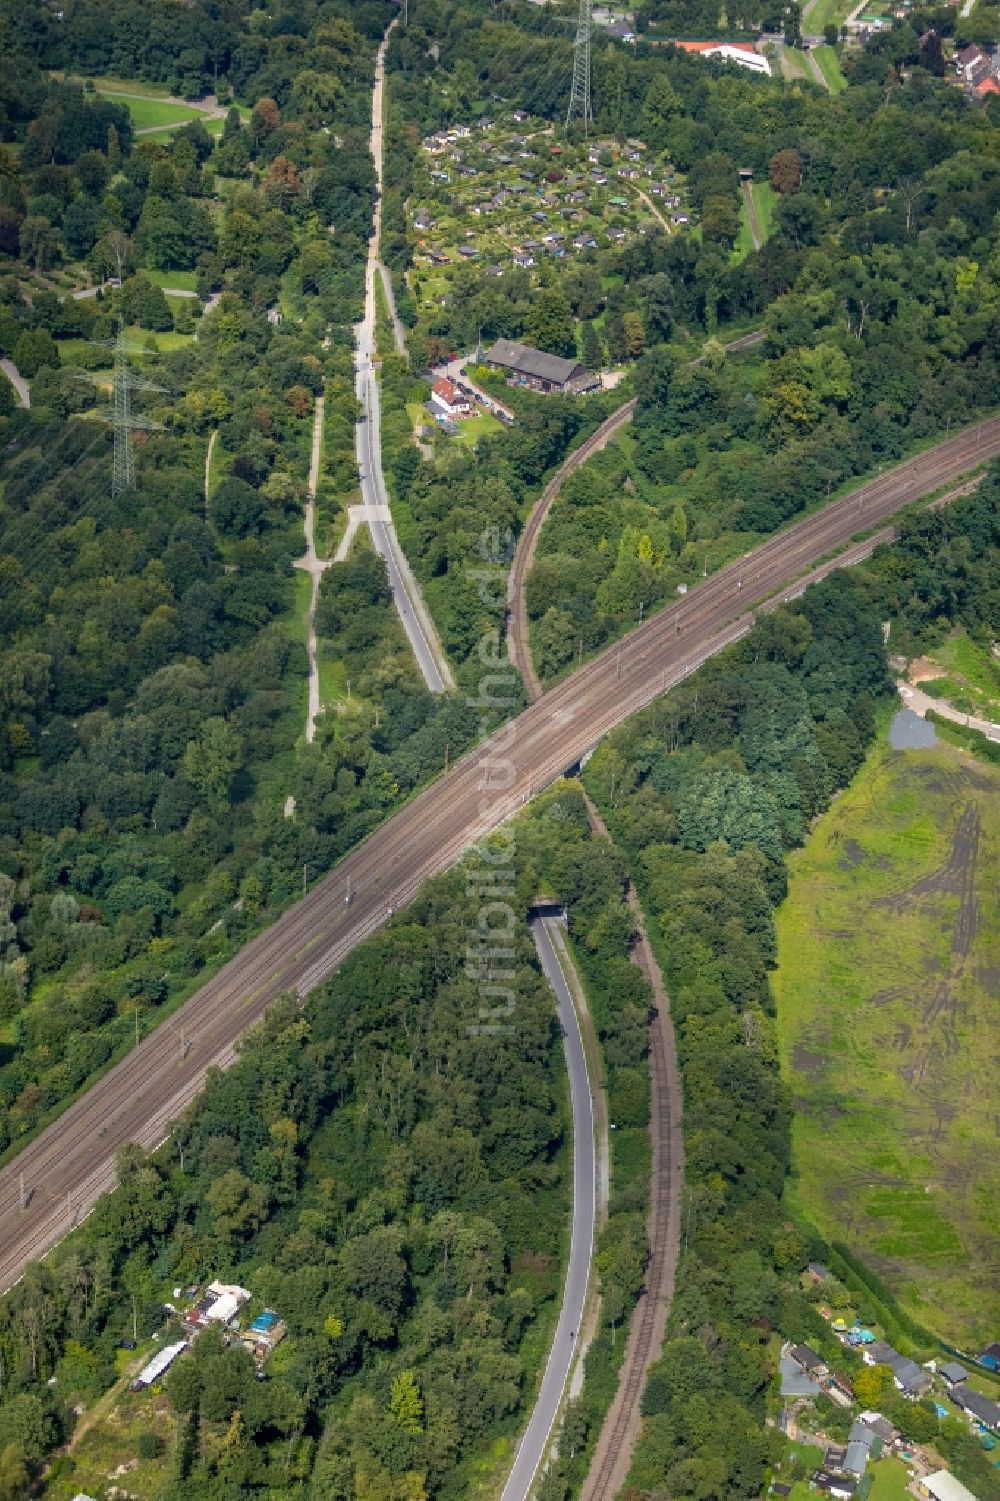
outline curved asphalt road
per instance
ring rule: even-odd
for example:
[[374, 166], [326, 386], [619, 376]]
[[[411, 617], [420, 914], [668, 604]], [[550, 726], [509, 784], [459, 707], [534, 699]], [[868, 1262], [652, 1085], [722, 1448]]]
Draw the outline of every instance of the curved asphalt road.
[[391, 516], [381, 463], [380, 420], [380, 394], [375, 370], [376, 280], [380, 273], [378, 259], [383, 178], [383, 105], [384, 55], [395, 20], [388, 29], [377, 53], [370, 146], [375, 165], [378, 196], [375, 203], [372, 235], [369, 245], [364, 316], [356, 328], [356, 394], [364, 414], [356, 427], [356, 451], [364, 513], [377, 553], [386, 561], [393, 598], [422, 675], [429, 690], [438, 694], [456, 686], [440, 641], [397, 538]]
[[595, 1222], [596, 1186], [596, 1158], [592, 1093], [578, 1021], [568, 985], [548, 929], [553, 919], [535, 918], [530, 927], [543, 970], [555, 994], [569, 1078], [573, 1121], [573, 1214], [569, 1262], [566, 1273], [561, 1310], [534, 1408], [517, 1452], [501, 1501], [526, 1501], [548, 1445], [575, 1352], [577, 1333], [581, 1326], [590, 1272]]
[[[953, 482], [1000, 453], [1000, 417], [993, 417], [949, 438], [802, 519], [707, 579], [566, 678], [459, 760], [396, 812], [268, 929], [246, 945], [161, 1026], [152, 1017], [150, 1033], [0, 1170], [0, 1292], [22, 1275], [25, 1264], [57, 1243], [115, 1182], [118, 1146], [133, 1140], [147, 1149], [162, 1141], [203, 1086], [208, 1068], [231, 1065], [239, 1038], [278, 996], [295, 989], [302, 996], [331, 977], [356, 946], [413, 897], [427, 878], [449, 868], [621, 723], [751, 628], [755, 611], [797, 597], [810, 581], [866, 554], [874, 543], [851, 544], [853, 534], [882, 527], [902, 508]], [[488, 1034], [490, 1015], [471, 1011], [467, 1025]], [[488, 705], [497, 674], [485, 670], [481, 690]]]

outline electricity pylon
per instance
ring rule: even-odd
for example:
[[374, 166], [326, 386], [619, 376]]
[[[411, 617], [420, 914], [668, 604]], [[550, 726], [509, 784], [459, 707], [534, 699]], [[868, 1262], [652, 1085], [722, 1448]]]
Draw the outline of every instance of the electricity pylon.
[[582, 120], [585, 139], [593, 121], [591, 102], [591, 76], [590, 67], [593, 0], [579, 0], [579, 11], [574, 46], [572, 87], [566, 123], [568, 128], [575, 118]]
[[114, 460], [112, 494], [116, 498], [135, 487], [134, 450], [131, 411], [131, 372], [129, 367], [124, 323], [120, 322], [115, 347], [114, 382]]
[[[135, 488], [134, 435], [137, 429], [147, 433], [161, 430], [162, 424], [133, 409], [132, 398], [136, 393], [147, 392], [164, 393], [167, 388], [149, 381], [136, 373], [129, 361], [130, 352], [143, 353], [141, 346], [129, 345], [123, 320], [120, 320], [118, 333], [114, 342], [113, 404], [110, 410], [99, 411], [96, 415], [112, 424], [114, 432], [114, 459], [111, 494], [116, 498]], [[89, 378], [81, 373], [81, 379]]]

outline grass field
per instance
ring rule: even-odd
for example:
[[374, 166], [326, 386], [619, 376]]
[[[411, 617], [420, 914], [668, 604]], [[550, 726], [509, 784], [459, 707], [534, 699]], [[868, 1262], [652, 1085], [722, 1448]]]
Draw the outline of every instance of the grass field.
[[842, 72], [838, 55], [835, 48], [825, 45], [812, 48], [812, 53], [831, 93], [838, 94], [847, 88], [847, 81]]
[[475, 416], [463, 420], [458, 423], [457, 441], [472, 448], [480, 438], [499, 430], [502, 425], [497, 418], [486, 412], [479, 412]]
[[[773, 231], [777, 196], [769, 182], [751, 183], [751, 190], [762, 243], [766, 243]], [[754, 245], [745, 203], [741, 193], [739, 231], [733, 253], [733, 260], [736, 264], [753, 251]]]
[[810, 70], [806, 59], [806, 55], [802, 50], [782, 45], [780, 51], [782, 73], [786, 80], [805, 79], [812, 79], [813, 75]]
[[172, 270], [164, 271], [143, 269], [142, 274], [148, 281], [162, 288], [172, 288], [180, 290], [192, 291], [196, 290], [197, 275], [195, 271]]
[[778, 913], [779, 966], [775, 978], [782, 1067], [795, 1099], [793, 1175], [788, 1186], [789, 1201], [831, 1238], [845, 1240], [883, 1276], [919, 1320], [963, 1348], [990, 1336], [998, 1322], [996, 1192], [995, 1008], [990, 999], [1000, 979], [1000, 912], [996, 901], [997, 839], [1000, 829], [1000, 772], [949, 746], [897, 754], [881, 741], [847, 792], [839, 798], [790, 862], [790, 895]]
[[151, 333], [136, 326], [129, 326], [127, 330], [130, 346], [141, 358], [141, 350], [147, 339], [154, 339], [159, 353], [169, 352], [185, 347], [193, 342], [194, 334], [184, 334], [173, 331], [160, 331]]
[[839, 28], [854, 7], [851, 0], [816, 0], [813, 5], [804, 7], [802, 22], [803, 32], [808, 35], [817, 35], [823, 33], [827, 25], [834, 24]]
[[103, 96], [126, 104], [136, 130], [151, 129], [157, 127], [184, 123], [191, 119], [198, 118], [201, 112], [189, 105], [171, 103], [164, 99], [155, 99], [143, 96], [139, 97], [127, 90], [102, 86], [96, 91]]
[[871, 1477], [871, 1488], [869, 1494], [869, 1501], [909, 1501], [910, 1494], [908, 1490], [909, 1476], [905, 1462], [893, 1457], [887, 1457], [876, 1463], [869, 1472]]

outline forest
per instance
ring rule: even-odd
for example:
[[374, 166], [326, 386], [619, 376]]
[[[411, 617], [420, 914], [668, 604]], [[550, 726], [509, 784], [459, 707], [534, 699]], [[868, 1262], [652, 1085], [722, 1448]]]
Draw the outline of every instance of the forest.
[[[205, 1333], [164, 1381], [165, 1402], [143, 1393], [119, 1395], [115, 1453], [164, 1485], [163, 1494], [352, 1497], [457, 1497], [497, 1440], [506, 1454], [543, 1348], [565, 1248], [567, 1108], [555, 1016], [523, 923], [516, 929], [516, 1025], [495, 1037], [478, 1034], [479, 972], [464, 961], [477, 892], [474, 854], [464, 868], [436, 880], [304, 1005], [278, 1005], [152, 1158], [126, 1148], [120, 1189], [0, 1304], [4, 1396], [0, 1411], [0, 1495], [19, 1496], [24, 1477], [72, 1433], [74, 1402], [90, 1403], [116, 1379], [116, 1348], [128, 1335], [172, 1337], [169, 1290], [218, 1276], [245, 1284], [259, 1307], [277, 1308], [290, 1331], [258, 1384], [249, 1355]], [[848, 1375], [859, 1358], [838, 1345], [797, 1282], [806, 1260], [831, 1253], [805, 1226], [787, 1224], [779, 1202], [788, 1162], [789, 1103], [777, 1072], [768, 972], [774, 961], [773, 909], [785, 892], [784, 854], [864, 758], [888, 684], [880, 619], [900, 610], [915, 637], [953, 621], [997, 623], [996, 553], [1000, 542], [1000, 465], [977, 493], [945, 512], [907, 522], [901, 544], [764, 618], [751, 635], [609, 738], [585, 772], [621, 849], [590, 840], [578, 790], [558, 783], [516, 824], [514, 905], [522, 917], [539, 888], [559, 891], [594, 1004], [615, 1118], [635, 1139], [617, 1160], [611, 1220], [597, 1251], [603, 1317], [563, 1459], [546, 1482], [545, 1501], [562, 1501], [579, 1480], [608, 1390], [606, 1371], [642, 1279], [648, 989], [628, 959], [633, 927], [622, 893], [627, 859], [665, 956], [685, 1082], [685, 1247], [665, 1348], [642, 1399], [645, 1424], [631, 1479], [639, 1496], [756, 1497], [783, 1441], [762, 1423], [773, 1371], [769, 1331], [809, 1340]], [[934, 1431], [956, 1473], [994, 1501], [988, 1456], [952, 1418]], [[50, 1472], [49, 1494], [70, 1494], [90, 1475], [91, 1433]]]
[[[8, 1477], [31, 1469], [72, 1429], [71, 1403], [92, 1400], [115, 1378], [115, 1349], [137, 1319], [139, 1338], [176, 1332], [162, 1306], [170, 1287], [222, 1274], [247, 1283], [261, 1304], [279, 1310], [291, 1333], [258, 1385], [249, 1356], [206, 1334], [166, 1378], [169, 1411], [155, 1416], [145, 1395], [122, 1398], [138, 1456], [161, 1477], [165, 1495], [271, 1495], [358, 1496], [458, 1496], [489, 1439], [513, 1433], [538, 1362], [560, 1280], [566, 1200], [564, 1079], [554, 1011], [523, 922], [517, 927], [517, 1018], [509, 1035], [483, 1037], [475, 1026], [481, 991], [463, 956], [477, 909], [474, 877], [460, 870], [431, 884], [409, 910], [362, 947], [302, 1012], [293, 998], [245, 1040], [235, 1068], [214, 1078], [166, 1147], [151, 1158], [127, 1148], [121, 1165], [123, 1185], [45, 1265], [36, 1266], [0, 1308], [0, 1341], [5, 1379], [0, 1431], [0, 1495], [15, 1495]], [[631, 929], [623, 917], [621, 863], [610, 849], [590, 846], [580, 795], [555, 791], [519, 827], [515, 903], [522, 918], [540, 880], [566, 891], [580, 937], [616, 984], [615, 1005], [602, 1019], [624, 1125], [646, 1123], [644, 995], [626, 958]], [[608, 1319], [620, 1325], [642, 1281], [642, 1180], [622, 1198], [599, 1250]], [[77, 1488], [88, 1449], [83, 1439], [78, 1458], [57, 1461], [49, 1493]], [[133, 1424], [153, 1421], [160, 1443], [143, 1445]]]
[[[869, 563], [808, 589], [800, 602], [765, 615], [750, 635], [608, 738], [584, 775], [627, 856], [661, 946], [683, 1077], [685, 1158], [684, 1243], [664, 1349], [643, 1394], [644, 1427], [628, 1482], [639, 1496], [757, 1497], [785, 1442], [777, 1428], [762, 1426], [774, 1369], [770, 1333], [807, 1341], [848, 1379], [860, 1366], [860, 1355], [840, 1345], [800, 1287], [799, 1270], [830, 1251], [808, 1226], [791, 1222], [780, 1198], [789, 1163], [790, 1098], [779, 1076], [769, 972], [775, 961], [774, 910], [787, 890], [783, 855], [802, 840], [808, 821], [858, 769], [873, 738], [877, 712], [889, 688], [880, 622], [891, 617], [913, 648], [959, 623], [986, 637], [1000, 625], [996, 565], [1000, 540], [1000, 465], [995, 464], [976, 494], [949, 509], [905, 523], [898, 547], [880, 547]], [[890, 1397], [882, 1406], [904, 1433], [938, 1447], [954, 1473], [982, 1499], [1000, 1496], [997, 1474], [976, 1435], [956, 1416], [939, 1421], [932, 1404]], [[894, 1337], [918, 1358], [927, 1358], [929, 1335], [902, 1322]], [[869, 1279], [859, 1283], [864, 1317], [882, 1316]], [[825, 1426], [838, 1431], [834, 1405], [823, 1396]]]
[[[470, 741], [478, 724], [462, 693], [436, 700], [420, 684], [389, 601], [384, 569], [363, 542], [321, 588], [318, 623], [343, 694], [303, 745], [306, 661], [295, 575], [315, 397], [328, 407], [317, 515], [324, 548], [335, 544], [354, 488], [352, 326], [358, 315], [375, 187], [367, 135], [374, 50], [395, 7], [331, 1], [261, 8], [77, 0], [61, 12], [0, 0], [0, 351], [30, 384], [30, 410], [0, 376], [0, 1147], [8, 1153], [294, 897]], [[479, 998], [463, 963], [470, 902], [457, 874], [435, 883], [303, 1010], [277, 1009], [154, 1158], [125, 1153], [122, 1189], [0, 1305], [0, 1498], [19, 1497], [121, 1370], [121, 1340], [161, 1332], [173, 1286], [230, 1275], [288, 1320], [289, 1340], [260, 1384], [241, 1352], [204, 1337], [164, 1384], [165, 1404], [128, 1406], [134, 1456], [171, 1496], [454, 1497], [513, 1441], [541, 1358], [564, 1250], [565, 1114], [558, 1036], [526, 936], [518, 936], [519, 1026], [514, 1040], [472, 1038], [464, 1027]], [[575, 478], [553, 515], [530, 588], [540, 667], [548, 677], [806, 506], [995, 403], [1000, 355], [997, 124], [919, 63], [922, 30], [957, 26], [953, 13], [926, 9], [892, 30], [858, 62], [840, 99], [712, 68], [664, 49], [595, 48], [594, 93], [602, 133], [648, 138], [685, 174], [700, 234], [643, 236], [608, 276], [598, 256], [567, 277], [561, 300], [613, 359], [633, 328], [629, 375], [640, 400], [631, 434]], [[786, 853], [863, 758], [888, 681], [878, 622], [898, 616], [915, 640], [949, 622], [997, 622], [996, 472], [972, 500], [905, 525], [899, 546], [765, 619], [747, 640], [610, 739], [586, 774], [624, 855], [589, 842], [577, 792], [559, 787], [524, 821], [518, 912], [544, 880], [563, 893], [596, 1012], [616, 1113], [635, 1137], [598, 1262], [605, 1312], [565, 1459], [545, 1484], [551, 1501], [578, 1484], [643, 1267], [644, 1008], [621, 890], [626, 858], [658, 929], [679, 1028], [687, 1130], [686, 1249], [666, 1349], [643, 1401], [646, 1423], [632, 1478], [638, 1492], [710, 1501], [758, 1495], [776, 1451], [764, 1424], [772, 1333], [824, 1339], [794, 1276], [823, 1246], [780, 1216], [790, 1108], [776, 1072], [767, 978]], [[515, 426], [431, 466], [400, 426], [433, 349], [529, 327], [524, 287], [505, 297], [473, 268], [432, 327], [419, 327], [403, 281], [412, 254], [402, 210], [419, 135], [504, 97], [555, 120], [565, 112], [571, 44], [538, 11], [416, 0], [391, 49], [386, 252], [412, 333], [411, 362], [384, 362], [388, 471], [400, 531], [465, 689], [484, 631], [502, 629], [503, 587], [488, 604], [476, 584], [484, 535], [502, 561], [547, 475], [617, 402], [509, 395]], [[107, 77], [220, 99], [216, 118], [140, 136], [126, 104], [93, 87]], [[136, 489], [112, 496], [111, 346], [123, 326], [136, 376]], [[735, 257], [738, 167], [777, 184], [776, 230], [761, 252]], [[997, 1483], [982, 1454], [945, 1422], [938, 1437], [956, 1473], [990, 1501]], [[78, 1491], [87, 1435], [48, 1477], [52, 1495]], [[767, 335], [751, 356], [725, 355], [724, 340], [755, 325]]]
[[[301, 889], [303, 865], [314, 878], [386, 807], [386, 757], [419, 728], [401, 712], [373, 742], [359, 727], [339, 744], [337, 818], [284, 819], [285, 797], [323, 799], [312, 765], [294, 754], [304, 708], [305, 651], [292, 609], [314, 397], [347, 404], [348, 435], [331, 421], [318, 516], [328, 530], [356, 478], [349, 433], [353, 415], [351, 326], [360, 306], [374, 179], [363, 120], [382, 14], [315, 14], [279, 68], [280, 47], [245, 24], [218, 55], [228, 63], [229, 106], [213, 134], [199, 121], [151, 138], [136, 136], [127, 107], [73, 78], [89, 68], [139, 69], [176, 87], [193, 87], [152, 55], [94, 54], [113, 37], [102, 8], [79, 5], [67, 26], [42, 35], [46, 13], [6, 7], [11, 46], [0, 65], [0, 245], [7, 261], [0, 287], [0, 350], [31, 384], [31, 410], [19, 408], [4, 377], [0, 518], [0, 1152], [23, 1138]], [[135, 489], [111, 495], [110, 368], [118, 325], [126, 325], [137, 431]], [[324, 68], [330, 100], [312, 100], [308, 75]], [[405, 784], [426, 770], [418, 750], [397, 773]], [[160, 45], [168, 47], [177, 10], [161, 7]], [[342, 128], [339, 147], [321, 125], [328, 113]], [[232, 59], [243, 47], [247, 70], [238, 76]], [[268, 318], [274, 306], [298, 316]]]

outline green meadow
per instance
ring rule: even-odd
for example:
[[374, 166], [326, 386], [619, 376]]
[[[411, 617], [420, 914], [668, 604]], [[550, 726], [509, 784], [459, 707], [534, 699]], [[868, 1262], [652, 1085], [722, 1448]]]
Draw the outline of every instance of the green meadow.
[[1000, 1246], [997, 1230], [996, 994], [1000, 977], [1000, 913], [997, 902], [997, 837], [1000, 832], [1000, 772], [947, 745], [898, 753], [881, 741], [849, 789], [837, 799], [790, 862], [790, 892], [778, 915], [778, 968], [774, 978], [782, 1067], [795, 1099], [794, 1166], [788, 1190], [791, 1205], [812, 1220], [829, 1239], [841, 1239], [871, 1264], [921, 1322], [962, 1348], [993, 1335], [1000, 1312], [996, 1275]]
[[105, 97], [127, 105], [135, 129], [141, 130], [185, 123], [189, 120], [198, 118], [201, 113], [195, 106], [174, 103], [167, 100], [136, 95], [124, 89], [100, 87], [95, 91]]

